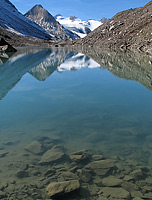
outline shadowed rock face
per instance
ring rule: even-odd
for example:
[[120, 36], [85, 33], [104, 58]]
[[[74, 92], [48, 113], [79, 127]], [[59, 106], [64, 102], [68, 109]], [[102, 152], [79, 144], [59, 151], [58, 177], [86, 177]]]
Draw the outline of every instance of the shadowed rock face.
[[46, 40], [34, 37], [27, 36], [23, 35], [19, 35], [11, 32], [1, 27], [0, 28], [0, 38], [4, 38], [5, 40], [6, 41], [13, 46], [49, 46], [54, 45], [54, 41], [53, 43], [52, 40]]
[[2, 38], [0, 38], [0, 52], [15, 52], [18, 51], [9, 44]]
[[109, 51], [111, 50], [105, 51], [101, 51], [101, 49], [96, 49], [89, 48], [85, 49], [80, 50], [89, 57], [91, 58], [95, 61], [102, 67], [103, 67], [107, 69], [116, 76], [124, 79], [136, 81], [140, 83], [144, 86], [151, 91], [152, 91], [152, 56], [137, 52], [132, 52], [126, 51], [128, 52], [122, 51]]
[[0, 27], [1, 27], [9, 31], [9, 32], [16, 33], [19, 35], [23, 35], [40, 38], [43, 39], [48, 40], [52, 38], [47, 32], [35, 23], [23, 16], [15, 7], [9, 0], [1, 0], [0, 9], [1, 10], [0, 15]]
[[88, 35], [88, 36], [81, 40], [76, 41], [76, 44], [81, 45], [88, 45], [102, 47], [100, 48], [107, 47], [113, 48], [117, 47], [125, 49], [139, 49], [143, 51], [152, 52], [152, 19], [151, 15], [152, 11], [152, 2], [151, 0], [148, 4], [143, 7], [138, 8], [134, 9], [130, 9], [119, 13], [117, 14], [111, 19], [104, 24], [99, 27]]

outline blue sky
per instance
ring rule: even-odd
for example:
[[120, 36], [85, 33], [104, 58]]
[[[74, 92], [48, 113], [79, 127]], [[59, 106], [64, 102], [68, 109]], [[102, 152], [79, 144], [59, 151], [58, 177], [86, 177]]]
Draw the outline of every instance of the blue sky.
[[36, 4], [40, 4], [52, 14], [53, 16], [60, 13], [61, 14], [66, 17], [72, 16], [76, 16], [82, 19], [82, 20], [93, 19], [99, 20], [103, 17], [109, 18], [113, 17], [116, 13], [127, 9], [132, 8], [143, 6], [151, 0], [10, 0], [16, 7], [20, 12], [24, 14], [25, 13]]

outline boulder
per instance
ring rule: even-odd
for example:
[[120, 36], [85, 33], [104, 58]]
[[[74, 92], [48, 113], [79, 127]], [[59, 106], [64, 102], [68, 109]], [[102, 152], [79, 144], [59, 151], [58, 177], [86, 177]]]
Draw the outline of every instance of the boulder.
[[24, 170], [18, 170], [15, 175], [16, 175], [17, 178], [24, 178], [28, 177], [28, 172]]
[[71, 172], [67, 171], [68, 172], [62, 172], [57, 176], [59, 176], [58, 180], [61, 181], [65, 181], [74, 180], [78, 180], [79, 179], [77, 175]]
[[69, 156], [71, 160], [78, 163], [79, 161], [79, 163], [82, 162], [83, 162], [90, 159], [91, 155], [90, 151], [86, 149], [82, 150], [81, 150], [70, 154]]
[[4, 150], [0, 150], [0, 158], [2, 158], [6, 156], [9, 152]]
[[100, 176], [104, 176], [108, 174], [113, 168], [114, 170], [115, 165], [114, 165], [113, 161], [109, 160], [98, 160], [100, 161], [96, 161], [92, 162], [85, 166], [85, 168], [90, 170], [96, 174], [96, 175]]
[[139, 189], [137, 185], [133, 183], [129, 182], [125, 181], [127, 182], [123, 182], [121, 186], [122, 188], [130, 192], [138, 191]]
[[9, 44], [2, 38], [0, 38], [0, 52], [16, 52], [17, 50]]
[[80, 169], [78, 170], [77, 171], [77, 172], [82, 182], [89, 183], [91, 180], [92, 182], [92, 175], [89, 170], [85, 169], [81, 169], [83, 170]]
[[49, 150], [45, 153], [43, 155], [39, 163], [39, 164], [46, 165], [44, 164], [49, 164], [57, 161], [61, 159], [65, 155], [63, 151], [61, 149], [57, 148], [53, 148]]
[[33, 142], [26, 146], [25, 149], [25, 150], [37, 155], [39, 155], [43, 153], [44, 151], [44, 149], [41, 143], [37, 141], [33, 141]]
[[78, 180], [73, 180], [69, 181], [59, 182], [51, 183], [49, 184], [46, 189], [46, 193], [49, 198], [59, 196], [64, 195], [68, 193], [72, 192], [80, 188], [80, 184]]
[[102, 195], [106, 197], [110, 197], [108, 199], [112, 200], [113, 199], [121, 199], [130, 200], [130, 193], [127, 191], [121, 188], [113, 188], [109, 187], [105, 187], [100, 191], [102, 191]]
[[1, 191], [0, 192], [0, 199], [3, 199], [7, 197], [7, 194], [5, 192]]
[[144, 178], [144, 174], [141, 169], [139, 169], [132, 171], [130, 174], [130, 176], [134, 178], [136, 180], [143, 179]]
[[123, 182], [123, 180], [115, 177], [113, 176], [109, 176], [107, 177], [102, 179], [102, 185], [108, 187], [110, 187], [121, 186], [121, 185]]
[[103, 155], [93, 155], [92, 158], [94, 161], [103, 160], [104, 159]]

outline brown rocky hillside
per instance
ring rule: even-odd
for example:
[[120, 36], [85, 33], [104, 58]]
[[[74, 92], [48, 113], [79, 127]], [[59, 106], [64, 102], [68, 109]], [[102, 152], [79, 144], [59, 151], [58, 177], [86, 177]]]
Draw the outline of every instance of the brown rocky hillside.
[[108, 47], [112, 48], [117, 47], [125, 49], [138, 49], [142, 51], [152, 52], [152, 1], [151, 1], [143, 7], [132, 9], [131, 9], [118, 13], [111, 19], [104, 24], [99, 27], [92, 32], [86, 37], [82, 39], [75, 42], [78, 45], [86, 45], [102, 47]]

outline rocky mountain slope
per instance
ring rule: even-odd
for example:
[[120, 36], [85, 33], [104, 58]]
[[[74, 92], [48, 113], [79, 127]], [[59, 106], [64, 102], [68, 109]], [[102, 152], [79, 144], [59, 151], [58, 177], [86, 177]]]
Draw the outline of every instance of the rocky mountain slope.
[[62, 25], [67, 29], [72, 32], [76, 34], [81, 38], [85, 37], [86, 35], [98, 27], [105, 22], [106, 19], [104, 18], [103, 22], [101, 21], [103, 20], [99, 21], [91, 19], [86, 21], [82, 21], [82, 20], [74, 16], [69, 16], [71, 17], [66, 18], [63, 16], [59, 14], [55, 16], [55, 19]]
[[60, 23], [56, 21], [56, 20], [47, 10], [42, 7], [42, 5], [35, 5], [34, 7], [27, 12], [24, 16], [33, 21], [43, 28], [44, 29], [54, 37], [58, 38], [59, 39], [66, 40], [73, 39], [77, 39], [79, 38], [78, 35], [77, 35], [69, 30], [65, 29], [64, 27], [60, 25]]
[[23, 35], [35, 37], [47, 40], [53, 38], [47, 32], [38, 25], [25, 17], [21, 14], [9, 0], [1, 0], [0, 5], [0, 27], [1, 27], [10, 32], [15, 33], [18, 35]]
[[50, 40], [42, 39], [34, 37], [22, 35], [18, 35], [17, 33], [11, 32], [10, 31], [5, 29], [1, 27], [0, 28], [0, 38], [4, 38], [5, 40], [6, 41], [13, 46], [53, 46], [54, 44], [54, 40]]
[[96, 29], [83, 39], [75, 42], [77, 43], [75, 44], [82, 45], [86, 45], [102, 47], [108, 47], [113, 48], [118, 47], [124, 49], [138, 49], [143, 51], [152, 52], [152, 1], [151, 1], [143, 7], [138, 8], [134, 9], [130, 9], [119, 13], [117, 14], [111, 19]]

